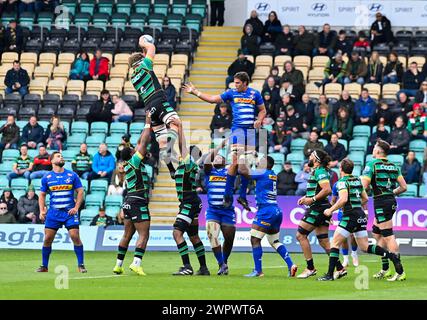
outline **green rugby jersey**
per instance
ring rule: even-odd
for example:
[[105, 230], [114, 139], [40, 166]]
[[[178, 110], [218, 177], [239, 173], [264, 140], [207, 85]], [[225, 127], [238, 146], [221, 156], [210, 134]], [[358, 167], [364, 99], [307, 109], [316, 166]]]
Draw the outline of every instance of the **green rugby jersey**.
[[[321, 191], [321, 187], [320, 184], [326, 181], [329, 183], [330, 177], [329, 173], [328, 172], [325, 168], [321, 167], [320, 167], [313, 170], [311, 175], [308, 180], [307, 183], [306, 197], [311, 198], [315, 196]], [[319, 201], [319, 200], [314, 203], [309, 207], [314, 208], [318, 205], [329, 203], [327, 199], [328, 198], [326, 198]]]
[[146, 57], [138, 67], [136, 68], [131, 76], [131, 82], [139, 95], [145, 104], [146, 104], [155, 93], [162, 89], [161, 85], [158, 80], [158, 79], [153, 70], [153, 61], [150, 57]]
[[198, 198], [198, 195], [196, 191], [197, 186], [196, 179], [197, 174], [199, 170], [198, 166], [191, 158], [189, 154], [185, 159], [181, 159], [176, 169], [174, 179], [175, 177], [176, 188], [179, 202], [187, 201], [191, 201], [196, 198]]
[[87, 153], [86, 154], [80, 153], [78, 153], [74, 158], [72, 161], [73, 171], [83, 172], [91, 170], [92, 160], [92, 156]]
[[385, 196], [394, 196], [393, 191], [398, 185], [397, 181], [398, 177], [402, 176], [400, 168], [393, 163], [388, 161], [388, 159], [374, 159], [367, 163], [363, 171], [362, 176], [368, 178], [371, 184], [374, 198], [377, 198]]
[[362, 207], [361, 196], [364, 190], [361, 180], [359, 178], [352, 175], [348, 175], [341, 178], [337, 183], [337, 188], [338, 192], [342, 190], [347, 190], [348, 194], [348, 200], [344, 206], [342, 211], [345, 213], [353, 209]]
[[20, 156], [15, 159], [14, 163], [17, 164], [17, 170], [28, 169], [31, 163], [33, 163], [32, 157], [28, 156], [25, 159], [21, 156]]
[[145, 166], [143, 162], [143, 156], [139, 152], [135, 152], [131, 159], [125, 164], [125, 169], [126, 177], [125, 175], [126, 183], [127, 195], [136, 195], [142, 197], [148, 201], [149, 193], [149, 178]]

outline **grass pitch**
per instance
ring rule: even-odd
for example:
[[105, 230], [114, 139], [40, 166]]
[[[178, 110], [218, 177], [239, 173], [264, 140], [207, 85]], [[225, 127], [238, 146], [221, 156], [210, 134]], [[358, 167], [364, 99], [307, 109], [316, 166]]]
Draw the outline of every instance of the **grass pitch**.
[[[370, 276], [363, 279], [362, 273], [355, 273], [355, 268], [350, 265], [348, 276], [337, 281], [329, 282], [319, 282], [315, 279], [324, 273], [327, 267], [327, 255], [315, 255], [314, 259], [318, 272], [318, 276], [306, 279], [287, 278], [287, 269], [279, 255], [272, 253], [264, 253], [263, 262], [265, 277], [248, 279], [242, 276], [251, 271], [253, 265], [251, 253], [232, 253], [229, 261], [230, 275], [222, 277], [216, 276], [217, 267], [212, 252], [207, 253], [208, 265], [213, 275], [209, 277], [175, 277], [170, 274], [180, 266], [180, 258], [176, 252], [147, 252], [144, 257], [143, 264], [147, 277], [136, 276], [127, 269], [132, 260], [133, 252], [129, 252], [125, 261], [126, 273], [121, 276], [112, 275], [112, 271], [117, 255], [113, 252], [86, 252], [85, 263], [88, 270], [87, 274], [77, 273], [75, 254], [70, 251], [53, 251], [50, 261], [49, 273], [35, 273], [34, 270], [39, 266], [41, 259], [41, 252], [36, 250], [0, 250], [0, 299], [157, 299], [166, 300], [191, 299], [335, 299], [427, 299], [427, 280], [426, 273], [427, 257], [403, 257], [404, 266], [408, 277], [407, 281], [391, 283], [384, 280], [375, 280], [371, 276], [380, 269], [380, 259], [375, 256], [361, 255], [360, 264], [367, 267]], [[68, 289], [55, 289], [55, 282], [64, 283], [54, 271], [58, 266], [66, 266], [69, 270]], [[299, 266], [299, 272], [305, 268], [302, 254], [292, 254], [292, 258]], [[195, 256], [192, 252], [190, 256], [195, 271], [199, 267]], [[368, 289], [356, 289], [362, 284], [368, 285]]]

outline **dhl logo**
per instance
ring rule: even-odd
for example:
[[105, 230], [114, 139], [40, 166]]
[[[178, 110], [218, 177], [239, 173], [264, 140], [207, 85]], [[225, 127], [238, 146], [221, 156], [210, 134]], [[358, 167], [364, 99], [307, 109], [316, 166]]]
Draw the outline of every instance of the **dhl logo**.
[[263, 221], [259, 222], [263, 225], [267, 226], [271, 226], [271, 224], [267, 222]]
[[71, 190], [73, 186], [74, 185], [57, 185], [55, 186], [51, 186], [50, 189], [52, 191], [70, 190]]
[[234, 101], [234, 103], [238, 103], [251, 104], [255, 104], [255, 101], [251, 98], [235, 98]]
[[226, 177], [215, 176], [211, 176], [209, 180], [210, 181], [214, 182], [217, 181], [225, 182], [226, 181]]
[[269, 175], [269, 179], [272, 180], [276, 181], [277, 180], [277, 176], [273, 175]]

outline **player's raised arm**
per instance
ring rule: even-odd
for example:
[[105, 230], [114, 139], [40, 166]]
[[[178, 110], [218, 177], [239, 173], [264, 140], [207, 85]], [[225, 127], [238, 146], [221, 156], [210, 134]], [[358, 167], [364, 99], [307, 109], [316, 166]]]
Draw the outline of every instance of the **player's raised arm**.
[[146, 153], [147, 149], [147, 146], [151, 140], [151, 115], [149, 111], [147, 111], [146, 114], [145, 126], [143, 131], [139, 139], [138, 144], [136, 150], [140, 155], [144, 157]]
[[152, 59], [154, 59], [156, 51], [155, 45], [146, 41], [145, 40], [144, 36], [141, 36], [139, 39], [139, 45], [142, 49], [146, 51], [146, 57], [148, 57]]
[[210, 172], [212, 169], [214, 160], [217, 155], [222, 148], [224, 148], [228, 141], [228, 137], [227, 139], [224, 139], [221, 144], [217, 147], [211, 150], [207, 157], [205, 158], [204, 167], [204, 171], [206, 172]]
[[211, 103], [219, 103], [223, 102], [223, 101], [220, 95], [211, 95], [203, 93], [196, 88], [191, 82], [188, 83], [183, 85], [183, 89], [189, 94], [191, 94], [206, 102]]

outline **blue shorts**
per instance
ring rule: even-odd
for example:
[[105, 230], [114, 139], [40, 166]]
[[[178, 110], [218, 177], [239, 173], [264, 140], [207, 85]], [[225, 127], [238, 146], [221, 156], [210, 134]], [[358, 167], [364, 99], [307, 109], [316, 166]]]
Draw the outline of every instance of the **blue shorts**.
[[340, 221], [341, 221], [343, 216], [343, 212], [341, 208], [338, 212], [337, 218], [339, 222]]
[[256, 129], [252, 128], [231, 127], [231, 134], [229, 138], [230, 145], [231, 144], [237, 144], [249, 146], [256, 146]]
[[278, 206], [273, 205], [271, 206], [266, 206], [259, 208], [259, 209], [253, 221], [253, 224], [268, 230], [280, 230], [281, 222], [282, 224], [282, 212]]
[[74, 229], [79, 228], [79, 219], [78, 214], [73, 215], [69, 215], [67, 210], [53, 210], [49, 209], [46, 216], [45, 227], [46, 228], [58, 230], [59, 229], [63, 226], [68, 229]]
[[207, 210], [206, 215], [206, 221], [215, 221], [219, 223], [220, 224], [235, 225], [236, 224], [236, 220], [234, 208], [229, 208], [225, 209], [219, 208], [213, 208], [209, 207]]

